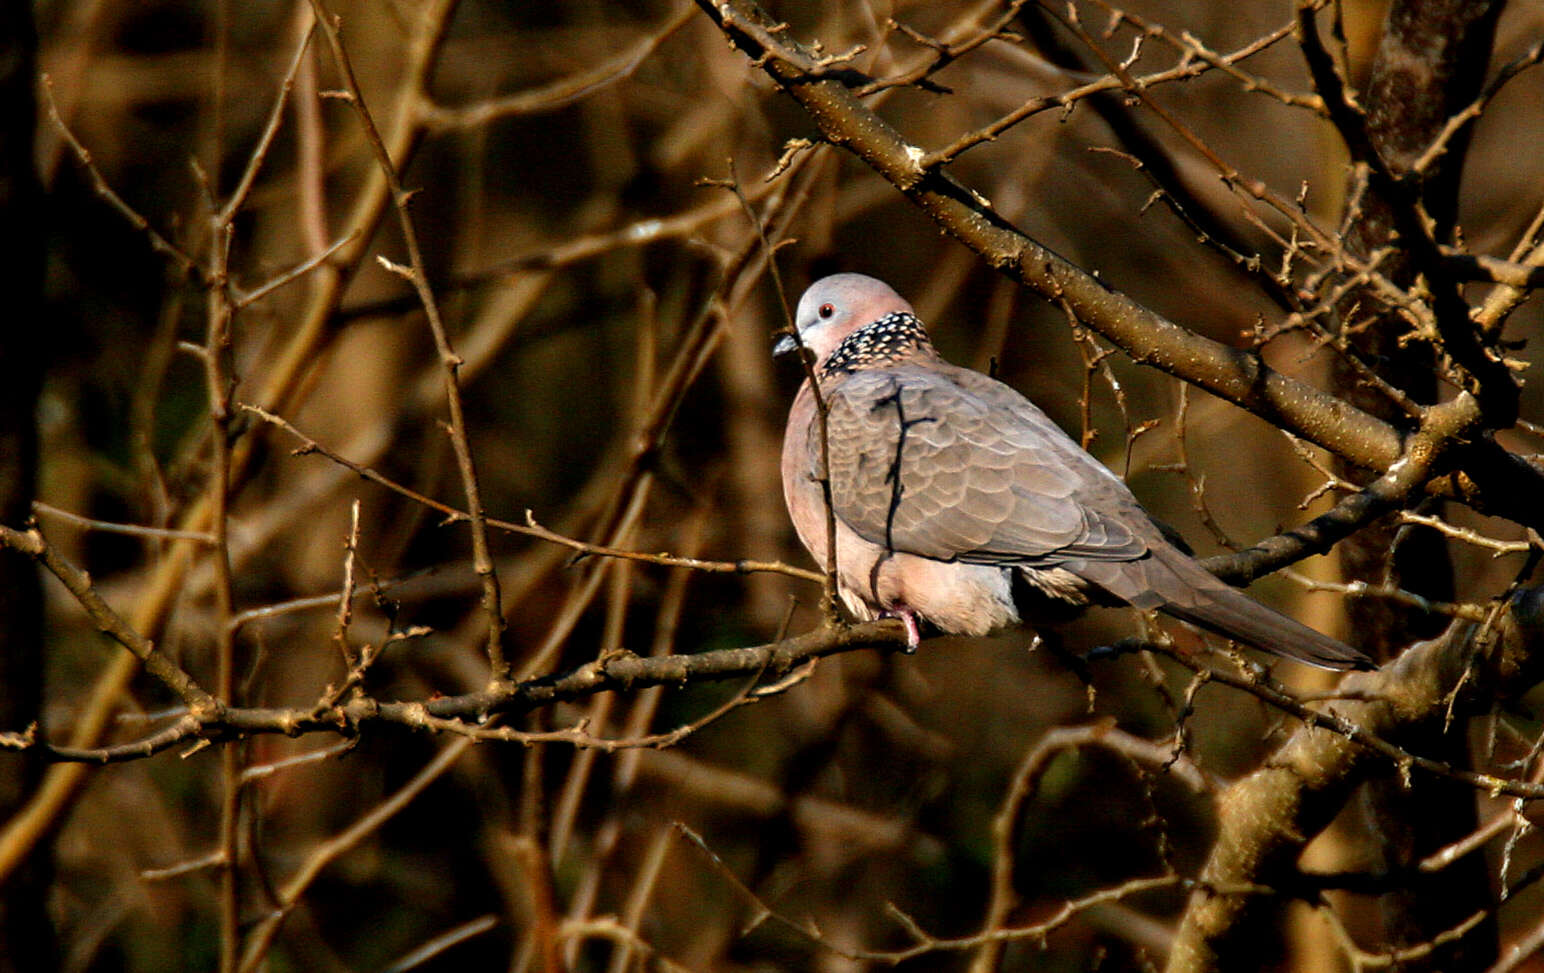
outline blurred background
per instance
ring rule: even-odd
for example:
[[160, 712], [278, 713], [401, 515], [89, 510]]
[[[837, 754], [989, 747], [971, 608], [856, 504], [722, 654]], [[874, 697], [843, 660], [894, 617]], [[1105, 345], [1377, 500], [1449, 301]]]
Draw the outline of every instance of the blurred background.
[[[995, 373], [1039, 403], [1205, 554], [1248, 544], [1324, 509], [1310, 457], [1266, 423], [1114, 354], [979, 262], [861, 164], [830, 146], [783, 155], [816, 128], [689, 3], [415, 3], [331, 2], [369, 111], [402, 171], [429, 281], [458, 354], [469, 438], [489, 515], [623, 548], [813, 567], [786, 523], [777, 471], [781, 429], [800, 371], [768, 350], [804, 285], [845, 269], [881, 276], [914, 303], [947, 358]], [[479, 744], [382, 827], [321, 871], [272, 942], [272, 970], [540, 969], [537, 923], [614, 916], [616, 929], [564, 941], [574, 969], [851, 970], [873, 968], [760, 915], [757, 900], [846, 950], [900, 950], [914, 941], [890, 904], [940, 939], [978, 932], [988, 904], [997, 815], [1016, 767], [1051, 727], [1105, 721], [1166, 747], [1182, 728], [1184, 757], [1218, 779], [1247, 773], [1292, 726], [1245, 697], [1206, 687], [1187, 700], [1188, 671], [1138, 658], [1093, 666], [1091, 686], [1016, 631], [993, 639], [931, 639], [911, 658], [862, 651], [827, 659], [787, 693], [734, 711], [666, 750], [597, 751]], [[275, 133], [230, 230], [230, 279], [247, 296], [231, 323], [234, 399], [268, 408], [333, 452], [445, 503], [464, 508], [435, 345], [412, 287], [375, 258], [409, 261], [374, 158], [324, 39], [307, 4], [42, 0], [34, 4], [45, 100], [35, 148], [47, 202], [35, 234], [48, 247], [43, 318], [43, 347], [38, 519], [52, 542], [206, 686], [213, 683], [214, 571], [169, 540], [86, 528], [53, 512], [174, 529], [209, 490], [210, 428], [201, 358], [210, 305], [198, 279], [111, 204], [96, 177], [177, 251], [206, 268], [221, 242], [210, 215], [237, 190], [284, 90]], [[413, 625], [430, 634], [391, 643], [365, 683], [378, 699], [420, 699], [481, 689], [488, 676], [467, 528], [354, 474], [249, 413], [238, 414], [229, 527], [238, 630], [237, 702], [308, 708], [343, 672], [333, 640], [352, 502], [361, 508], [353, 640], [376, 645]], [[212, 969], [219, 949], [216, 870], [196, 867], [219, 840], [220, 747], [94, 769], [58, 816], [48, 900], [65, 970]], [[1092, 102], [1037, 112], [952, 168], [1028, 234], [1183, 326], [1239, 346], [1283, 316], [1257, 285], [1161, 205]], [[819, 586], [780, 574], [716, 575], [596, 557], [496, 529], [491, 537], [517, 673], [559, 672], [612, 650], [683, 653], [762, 643], [819, 623]], [[1212, 834], [1211, 794], [1151, 764], [1090, 747], [1054, 757], [1019, 818], [1014, 925], [1047, 919], [1063, 902], [1136, 877], [1198, 871]], [[243, 768], [279, 765], [243, 790], [239, 845], [243, 923], [256, 923], [307, 856], [408, 782], [448, 740], [379, 728], [356, 740], [259, 738], [237, 743]], [[1334, 226], [1343, 203], [1345, 153], [1318, 116], [1214, 71], [1154, 93], [1222, 158]], [[916, 144], [935, 149], [1025, 104], [1094, 78], [1049, 57], [1018, 24], [933, 77], [937, 90], [893, 89], [869, 100]], [[1544, 74], [1530, 73], [1503, 91], [1477, 126], [1460, 219], [1472, 250], [1506, 256], [1537, 210], [1544, 173]], [[968, 36], [1001, 13], [992, 3], [772, 4], [792, 32], [882, 78], [916, 65], [929, 49], [887, 19], [930, 37]], [[1041, 944], [1012, 945], [1003, 969], [1157, 968], [1184, 893], [1172, 887], [1087, 911]], [[99, 694], [116, 652], [60, 587], [49, 580], [44, 732], [63, 740]], [[1142, 2], [1126, 8], [1156, 24], [1133, 71], [1172, 67], [1182, 33], [1231, 53], [1290, 23], [1290, 3]], [[539, 713], [530, 730], [589, 720], [597, 736], [635, 736], [701, 718], [739, 685], [612, 695]], [[1188, 183], [1271, 263], [1272, 242], [1173, 131], [1137, 112]], [[1453, 543], [1461, 600], [1491, 599], [1512, 580], [1522, 556]], [[1300, 905], [1273, 955], [1283, 968], [1339, 969], [1329, 927]], [[1252, 593], [1341, 638], [1341, 598], [1277, 575]], [[107, 739], [141, 736], [177, 701], [140, 675], [118, 696]], [[1309, 91], [1300, 53], [1288, 37], [1243, 62], [1281, 92]], [[1501, 20], [1494, 63], [1510, 62], [1544, 33], [1544, 8], [1515, 2]], [[1322, 386], [1327, 356], [1292, 332], [1266, 346], [1271, 365]], [[1363, 71], [1384, 6], [1344, 3], [1350, 65]], [[1100, 612], [1071, 630], [1079, 651], [1141, 629], [1133, 612]], [[972, 951], [931, 950], [900, 965], [921, 971], [967, 969]], [[1356, 821], [1322, 839], [1326, 861], [1356, 864]], [[779, 295], [746, 212], [731, 180], [779, 248]], [[1515, 542], [1521, 529], [1452, 510], [1452, 521]], [[1514, 316], [1509, 337], [1530, 339], [1541, 323], [1537, 301]], [[1101, 40], [1116, 59], [1133, 53], [1130, 25]], [[1295, 573], [1333, 583], [1335, 559], [1316, 558]], [[1542, 415], [1534, 371], [1526, 373], [1524, 415]], [[1319, 675], [1283, 665], [1279, 677], [1311, 689]], [[1091, 30], [1110, 20], [1107, 8], [1079, 6]], [[1513, 854], [1531, 868], [1542, 849], [1526, 838]], [[1344, 896], [1354, 935], [1367, 902]], [[684, 823], [720, 861], [674, 829]]]

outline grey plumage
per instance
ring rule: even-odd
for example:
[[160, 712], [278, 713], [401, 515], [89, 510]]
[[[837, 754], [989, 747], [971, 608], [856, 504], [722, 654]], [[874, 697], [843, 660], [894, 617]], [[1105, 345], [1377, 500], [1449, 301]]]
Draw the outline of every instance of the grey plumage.
[[[1121, 480], [1083, 450], [1021, 394], [990, 377], [950, 364], [938, 356], [911, 307], [883, 282], [862, 275], [841, 274], [818, 281], [802, 297], [797, 314], [799, 342], [813, 352], [820, 391], [828, 406], [826, 454], [836, 527], [838, 589], [844, 603], [862, 619], [888, 614], [926, 619], [945, 632], [981, 634], [1024, 620], [1025, 598], [1015, 592], [1017, 578], [1040, 596], [1033, 601], [1074, 611], [1090, 603], [1122, 603], [1163, 612], [1272, 653], [1333, 669], [1371, 666], [1364, 654], [1249, 599], [1215, 578], [1165, 538]], [[790, 410], [781, 474], [790, 514], [802, 542], [823, 566], [826, 562], [827, 530], [819, 420], [808, 380]], [[778, 344], [781, 352], [797, 345], [791, 335]]]

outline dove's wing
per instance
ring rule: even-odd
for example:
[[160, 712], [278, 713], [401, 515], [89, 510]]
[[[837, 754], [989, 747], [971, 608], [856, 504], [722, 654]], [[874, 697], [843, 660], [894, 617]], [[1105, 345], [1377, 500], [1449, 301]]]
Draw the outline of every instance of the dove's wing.
[[[1069, 560], [1126, 561], [1142, 557], [1150, 551], [1150, 524], [1118, 480], [1073, 443], [1043, 413], [1007, 386], [994, 382], [980, 390], [966, 389], [937, 369], [911, 365], [855, 373], [830, 384], [827, 422], [833, 503], [836, 515], [859, 535], [885, 549], [949, 561], [1047, 567]], [[820, 470], [819, 433], [811, 430], [810, 469]]]

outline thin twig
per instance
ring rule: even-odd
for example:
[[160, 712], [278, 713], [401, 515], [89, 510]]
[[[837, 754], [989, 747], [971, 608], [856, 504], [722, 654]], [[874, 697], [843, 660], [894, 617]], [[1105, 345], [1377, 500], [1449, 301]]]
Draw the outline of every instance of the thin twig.
[[[820, 584], [825, 575], [779, 562], [749, 559], [718, 561], [631, 550], [579, 540], [548, 529], [536, 521], [531, 511], [526, 511], [526, 521], [522, 523], [487, 517], [487, 525], [506, 532], [528, 536], [569, 548], [583, 555], [635, 560], [670, 567], [683, 567], [705, 572], [731, 574], [776, 573]], [[238, 407], [284, 430], [302, 442], [301, 453], [316, 453], [372, 482], [443, 515], [448, 523], [469, 522], [466, 512], [406, 487], [370, 468], [352, 462], [307, 435], [283, 418], [251, 404], [241, 402]], [[301, 598], [294, 603], [299, 608], [310, 607], [311, 603]], [[321, 596], [330, 600], [335, 596]]]
[[615, 57], [576, 74], [549, 82], [532, 89], [466, 106], [447, 107], [426, 101], [420, 109], [426, 123], [437, 132], [480, 127], [504, 118], [550, 112], [569, 106], [632, 76], [647, 58], [694, 16], [695, 8], [689, 3], [682, 3], [658, 29]]
[[159, 528], [106, 521], [86, 517], [43, 502], [34, 500], [32, 506], [34, 512], [50, 517], [54, 517], [79, 526], [110, 533], [164, 540], [189, 540], [208, 545], [215, 541], [207, 532]]
[[206, 286], [211, 284], [198, 261], [171, 242], [154, 228], [148, 220], [122, 198], [110, 185], [97, 168], [90, 152], [68, 127], [61, 116], [53, 96], [52, 79], [46, 73], [41, 76], [42, 96], [48, 119], [74, 154], [91, 181], [94, 191], [138, 231], [145, 236], [152, 250], [170, 259], [182, 274]]
[[284, 921], [325, 867], [351, 850], [404, 808], [450, 768], [472, 742], [466, 739], [455, 739], [447, 745], [411, 779], [386, 799], [362, 815], [347, 829], [323, 843], [311, 853], [281, 889], [278, 907], [258, 921], [249, 934], [239, 967], [239, 973], [252, 973], [261, 966]]
[[474, 570], [482, 584], [482, 606], [487, 622], [485, 649], [493, 682], [503, 682], [510, 678], [510, 667], [503, 650], [502, 639], [505, 626], [498, 578], [488, 544], [486, 518], [474, 459], [470, 449], [457, 370], [462, 362], [451, 346], [434, 293], [429, 286], [416, 228], [409, 211], [410, 192], [402, 185], [397, 168], [367, 106], [342, 41], [339, 20], [328, 11], [323, 0], [311, 1], [349, 95], [349, 100], [388, 186], [410, 262], [404, 267], [378, 256], [383, 266], [408, 280], [419, 297], [442, 364], [445, 396], [449, 414], [448, 432], [467, 501]]
[[152, 641], [137, 631], [102, 598], [87, 575], [52, 548], [37, 527], [21, 532], [0, 524], [0, 545], [32, 557], [60, 580], [86, 611], [98, 628], [120, 644], [144, 665], [145, 670], [178, 696], [198, 718], [217, 717], [223, 709], [223, 703], [205, 691], [181, 668], [157, 648]]

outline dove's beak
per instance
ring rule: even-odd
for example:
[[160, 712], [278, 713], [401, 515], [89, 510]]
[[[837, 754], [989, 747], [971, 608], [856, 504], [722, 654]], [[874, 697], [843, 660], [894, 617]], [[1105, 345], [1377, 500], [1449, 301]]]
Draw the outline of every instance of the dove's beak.
[[779, 357], [795, 351], [799, 346], [795, 337], [791, 334], [783, 334], [774, 345], [772, 351], [773, 357]]

